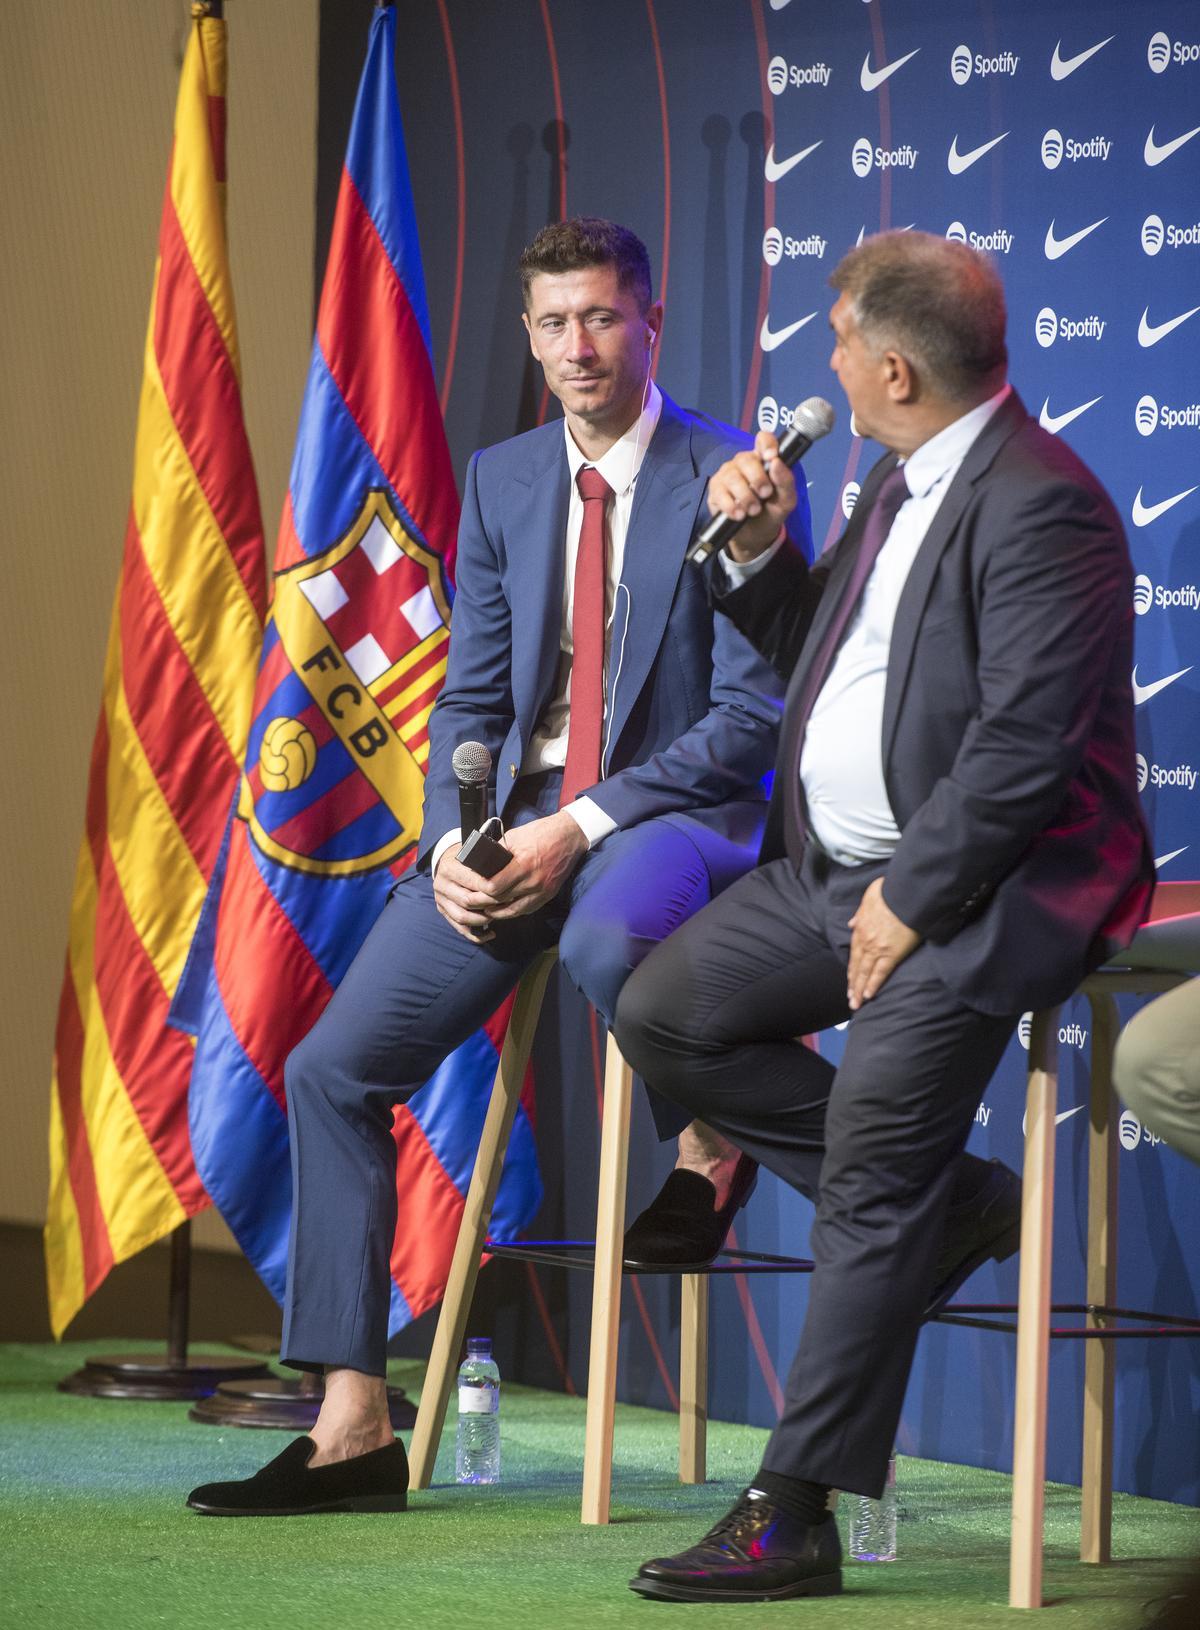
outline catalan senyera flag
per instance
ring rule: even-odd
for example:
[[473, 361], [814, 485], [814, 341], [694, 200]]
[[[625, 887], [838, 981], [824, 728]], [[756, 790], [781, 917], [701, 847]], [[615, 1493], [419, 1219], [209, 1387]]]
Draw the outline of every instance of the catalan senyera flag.
[[50, 1131], [51, 1179], [45, 1240], [52, 1328], [60, 1333], [110, 1269], [209, 1204], [188, 1143], [187, 1096], [194, 1045], [166, 1021], [213, 872], [245, 748], [266, 598], [264, 546], [256, 485], [242, 418], [238, 354], [225, 231], [225, 25], [201, 14], [194, 21], [181, 75], [145, 352], [129, 517], [107, 648], [102, 705], [91, 758], [84, 835], [77, 864], [66, 969], [57, 1023]]
[[[268, 1288], [283, 1301], [291, 1195], [284, 1075], [286, 1055], [315, 1022], [400, 876], [414, 859], [421, 817], [428, 720], [446, 669], [458, 500], [435, 386], [426, 299], [394, 71], [396, 19], [390, 6], [376, 8], [341, 181], [292, 470], [277, 543], [273, 604], [266, 628], [239, 801], [175, 1014], [198, 1038], [190, 1098], [193, 1147], [204, 1184]], [[392, 1262], [392, 1330], [434, 1305], [442, 1293], [494, 1073], [505, 1014], [452, 1056], [395, 1119], [399, 1216]], [[529, 1120], [521, 1111], [496, 1208], [496, 1230], [514, 1234], [533, 1215], [541, 1194]]]

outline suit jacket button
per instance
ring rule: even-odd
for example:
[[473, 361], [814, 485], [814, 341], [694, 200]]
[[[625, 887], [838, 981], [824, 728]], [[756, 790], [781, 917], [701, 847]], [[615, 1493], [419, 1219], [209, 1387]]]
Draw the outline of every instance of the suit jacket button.
[[517, 774], [517, 765], [514, 763], [510, 763], [509, 770], [510, 777], [515, 778]]

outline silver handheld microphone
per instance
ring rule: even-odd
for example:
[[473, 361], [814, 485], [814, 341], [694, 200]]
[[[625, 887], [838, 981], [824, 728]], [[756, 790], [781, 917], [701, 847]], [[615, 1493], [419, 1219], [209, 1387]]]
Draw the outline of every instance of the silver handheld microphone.
[[[814, 443], [830, 432], [835, 422], [835, 411], [825, 399], [811, 396], [794, 410], [791, 424], [779, 442], [779, 458], [790, 467], [799, 461]], [[688, 558], [693, 564], [702, 564], [711, 554], [724, 547], [744, 523], [722, 514], [713, 516], [690, 548]]]

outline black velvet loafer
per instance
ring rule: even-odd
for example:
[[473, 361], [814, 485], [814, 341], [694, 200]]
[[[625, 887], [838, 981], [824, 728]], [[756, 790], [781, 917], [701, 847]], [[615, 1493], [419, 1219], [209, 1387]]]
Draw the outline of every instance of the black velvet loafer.
[[387, 1446], [350, 1459], [309, 1469], [307, 1464], [316, 1447], [312, 1439], [306, 1436], [295, 1440], [250, 1479], [202, 1485], [191, 1492], [186, 1505], [199, 1514], [221, 1516], [282, 1516], [342, 1512], [405, 1512], [410, 1473], [404, 1446], [399, 1438]]
[[758, 1164], [744, 1153], [739, 1158], [726, 1204], [719, 1210], [714, 1209], [715, 1187], [708, 1179], [688, 1169], [674, 1169], [653, 1201], [630, 1226], [625, 1235], [623, 1257], [625, 1267], [642, 1272], [697, 1272], [709, 1267], [724, 1244], [736, 1212], [747, 1202], [757, 1182]]
[[842, 1551], [836, 1523], [831, 1517], [817, 1524], [807, 1524], [782, 1511], [760, 1490], [748, 1488], [731, 1509], [695, 1546], [675, 1556], [645, 1562], [629, 1587], [644, 1596], [666, 1600], [708, 1602], [761, 1601], [840, 1594], [842, 1587]]
[[987, 1260], [1005, 1261], [1019, 1249], [1022, 1185], [1018, 1175], [998, 1160], [990, 1161], [992, 1171], [972, 1200], [948, 1212], [943, 1243], [934, 1277], [934, 1287], [923, 1317], [932, 1318], [946, 1305], [965, 1281]]

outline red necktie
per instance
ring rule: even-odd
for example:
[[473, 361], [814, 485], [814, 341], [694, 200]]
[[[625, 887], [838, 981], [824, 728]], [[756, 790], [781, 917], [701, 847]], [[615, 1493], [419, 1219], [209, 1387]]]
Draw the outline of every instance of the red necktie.
[[567, 753], [559, 805], [567, 806], [579, 792], [600, 780], [604, 701], [604, 645], [606, 610], [606, 562], [605, 509], [613, 491], [598, 470], [589, 466], [580, 469], [575, 480], [583, 502], [583, 517], [574, 576], [571, 630], [573, 650]]

